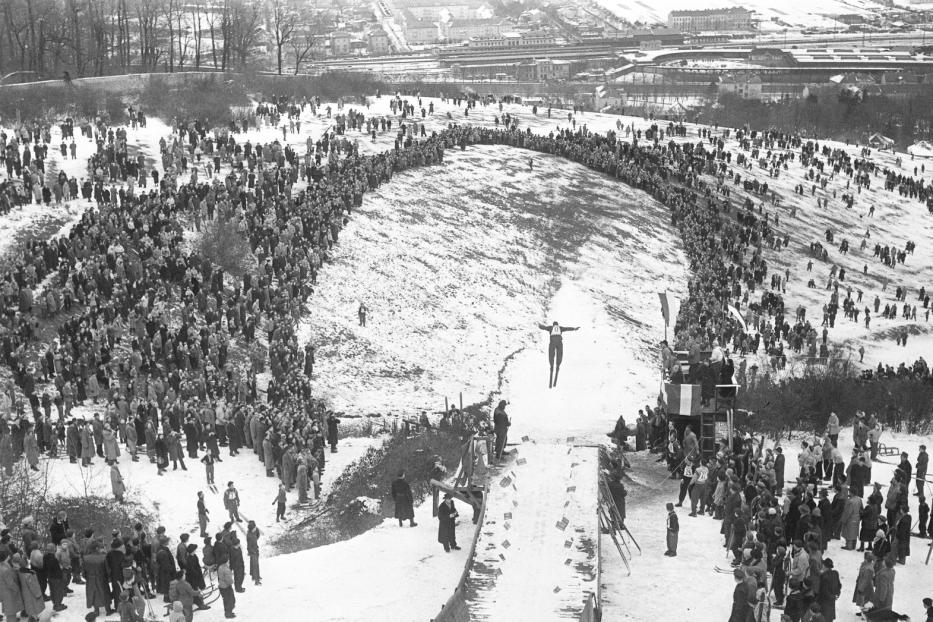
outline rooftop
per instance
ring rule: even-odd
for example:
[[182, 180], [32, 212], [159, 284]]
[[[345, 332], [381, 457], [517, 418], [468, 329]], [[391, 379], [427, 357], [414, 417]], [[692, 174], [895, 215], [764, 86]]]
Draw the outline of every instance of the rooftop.
[[700, 9], [692, 10], [676, 10], [670, 12], [670, 17], [686, 17], [710, 15], [747, 15], [752, 12], [742, 7], [730, 7], [728, 8]]

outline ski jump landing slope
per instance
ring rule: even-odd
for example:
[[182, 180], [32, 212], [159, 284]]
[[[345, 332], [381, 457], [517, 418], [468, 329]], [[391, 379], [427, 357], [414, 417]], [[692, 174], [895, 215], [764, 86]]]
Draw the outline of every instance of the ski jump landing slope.
[[629, 411], [651, 391], [650, 370], [631, 331], [624, 331], [607, 313], [597, 290], [586, 286], [586, 278], [564, 279], [550, 304], [548, 319], [581, 329], [564, 336], [564, 358], [557, 388], [548, 389], [547, 335], [542, 332], [541, 341], [517, 353], [503, 372], [502, 399], [508, 399], [511, 419], [510, 447], [514, 452], [490, 482], [485, 521], [481, 528], [473, 564], [463, 592], [473, 621], [579, 619], [588, 594], [597, 592], [598, 494], [598, 452], [594, 445], [604, 441], [614, 419], [623, 408]]

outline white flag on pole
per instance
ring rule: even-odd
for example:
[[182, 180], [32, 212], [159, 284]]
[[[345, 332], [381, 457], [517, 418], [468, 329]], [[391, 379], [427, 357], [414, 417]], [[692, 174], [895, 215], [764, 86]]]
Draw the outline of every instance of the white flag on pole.
[[729, 313], [738, 321], [742, 328], [744, 333], [748, 333], [748, 329], [746, 323], [737, 309], [737, 308], [732, 305], [727, 305]]

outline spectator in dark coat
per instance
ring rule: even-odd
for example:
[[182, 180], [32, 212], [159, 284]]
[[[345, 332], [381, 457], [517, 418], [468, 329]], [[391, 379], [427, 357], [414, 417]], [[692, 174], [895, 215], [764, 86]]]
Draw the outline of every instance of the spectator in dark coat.
[[110, 595], [113, 601], [113, 609], [116, 610], [119, 605], [119, 596], [122, 590], [123, 574], [123, 566], [125, 555], [125, 548], [121, 539], [115, 538], [111, 544], [111, 548], [106, 555], [106, 559], [110, 591]]
[[505, 411], [506, 401], [501, 399], [498, 405], [494, 412], [493, 422], [496, 439], [495, 442], [495, 460], [501, 460], [507, 442], [508, 430], [511, 424], [510, 419]]
[[393, 481], [391, 488], [391, 492], [395, 507], [394, 517], [398, 519], [400, 528], [405, 520], [409, 520], [411, 528], [418, 524], [414, 522], [413, 499], [412, 489], [405, 479], [405, 471], [399, 471], [397, 479]]
[[455, 520], [458, 514], [455, 508], [453, 499], [451, 493], [444, 494], [444, 501], [438, 506], [438, 542], [444, 546], [444, 550], [448, 553], [451, 549], [458, 550], [462, 547], [457, 546], [456, 535]]
[[100, 541], [94, 540], [88, 546], [87, 552], [84, 556], [82, 565], [85, 582], [86, 600], [86, 606], [96, 614], [101, 607], [106, 607], [108, 615], [113, 612], [109, 607], [110, 596], [109, 591], [109, 575], [105, 556], [101, 551]]
[[56, 546], [60, 544], [62, 540], [66, 537], [66, 533], [69, 528], [69, 524], [66, 512], [60, 511], [50, 524], [49, 529], [49, 535], [51, 540]]
[[785, 459], [782, 448], [778, 446], [775, 450], [776, 454], [774, 461], [775, 482], [776, 480], [775, 489], [778, 491], [782, 490], [784, 486], [784, 481]]
[[747, 584], [745, 580], [746, 576], [744, 571], [738, 568], [733, 571], [735, 583], [731, 613], [728, 622], [746, 622], [750, 611], [748, 604]]
[[186, 578], [191, 585], [196, 590], [202, 590], [206, 588], [206, 585], [200, 561], [196, 553], [198, 545], [192, 543], [187, 546], [186, 566], [185, 570], [186, 574]]
[[50, 542], [46, 546], [45, 552], [43, 556], [43, 568], [45, 572], [54, 611], [60, 611], [66, 608], [62, 603], [65, 593], [66, 584], [65, 579], [65, 575], [58, 558], [56, 555], [56, 545]]
[[331, 449], [331, 453], [336, 453], [338, 444], [338, 425], [341, 421], [332, 413], [330, 413], [327, 418], [326, 422], [327, 426], [327, 439]]
[[168, 593], [170, 584], [174, 578], [177, 571], [174, 558], [168, 547], [168, 538], [164, 536], [159, 539], [159, 547], [156, 554], [156, 591], [164, 596], [164, 602], [170, 602]]
[[817, 596], [817, 600], [821, 608], [825, 622], [833, 622], [836, 617], [836, 606], [835, 604], [841, 593], [841, 584], [838, 572], [834, 570], [834, 564], [831, 559], [827, 558], [822, 560], [822, 564], [823, 570], [820, 578], [819, 589]]
[[910, 555], [910, 545], [912, 518], [909, 512], [906, 500], [901, 506], [900, 512], [895, 524], [894, 530], [895, 540], [895, 550], [897, 562], [902, 565], [906, 563], [906, 557]]

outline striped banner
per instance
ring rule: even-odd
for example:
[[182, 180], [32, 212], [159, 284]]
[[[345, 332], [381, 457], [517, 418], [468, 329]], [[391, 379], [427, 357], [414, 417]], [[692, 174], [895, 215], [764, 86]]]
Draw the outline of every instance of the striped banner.
[[666, 405], [669, 414], [688, 416], [697, 416], [701, 414], [701, 385], [665, 383]]

